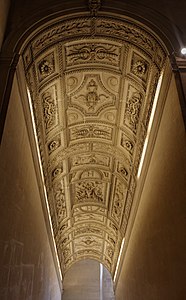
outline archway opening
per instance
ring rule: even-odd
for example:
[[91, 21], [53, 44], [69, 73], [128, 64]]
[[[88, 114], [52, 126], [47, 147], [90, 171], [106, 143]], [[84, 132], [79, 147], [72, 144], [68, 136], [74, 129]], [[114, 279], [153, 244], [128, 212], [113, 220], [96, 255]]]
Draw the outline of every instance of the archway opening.
[[86, 299], [93, 300], [115, 300], [114, 295], [112, 278], [109, 272], [102, 264], [95, 260], [89, 259], [85, 259], [75, 263], [71, 267], [66, 273], [64, 277], [63, 286], [64, 290], [63, 297], [64, 300], [88, 300]]

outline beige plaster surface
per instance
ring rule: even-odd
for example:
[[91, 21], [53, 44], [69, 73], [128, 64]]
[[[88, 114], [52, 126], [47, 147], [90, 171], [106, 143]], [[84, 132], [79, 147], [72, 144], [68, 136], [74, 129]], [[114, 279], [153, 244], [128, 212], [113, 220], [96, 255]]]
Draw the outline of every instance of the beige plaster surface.
[[64, 278], [64, 295], [63, 299], [66, 300], [115, 300], [114, 296], [111, 275], [104, 266], [100, 273], [100, 263], [94, 260], [89, 259], [85, 259], [75, 263], [67, 272]]
[[186, 275], [186, 200], [186, 149], [185, 132], [182, 119], [174, 78], [172, 78], [155, 146], [137, 214], [124, 261], [116, 292], [116, 300], [138, 300], [136, 299], [151, 300], [180, 300], [185, 299], [186, 289], [185, 281]]
[[3, 300], [26, 300], [30, 299], [35, 300], [61, 300], [61, 294], [54, 266], [42, 210], [40, 196], [37, 183], [26, 127], [17, 84], [16, 80], [14, 80], [2, 144], [0, 151], [0, 299]]

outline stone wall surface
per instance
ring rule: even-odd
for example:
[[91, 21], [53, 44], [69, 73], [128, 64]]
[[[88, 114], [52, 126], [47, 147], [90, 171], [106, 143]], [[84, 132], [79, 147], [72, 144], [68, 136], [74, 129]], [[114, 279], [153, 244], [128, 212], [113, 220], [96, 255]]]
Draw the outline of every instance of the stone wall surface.
[[85, 259], [75, 263], [67, 272], [64, 278], [64, 300], [114, 300], [113, 288], [111, 275], [105, 267], [100, 265], [97, 261], [89, 259]]
[[162, 300], [166, 299], [173, 300], [180, 300], [185, 298], [186, 288], [185, 284], [186, 270], [186, 204], [185, 200], [186, 190], [186, 152], [185, 131], [182, 119], [174, 77], [173, 77], [169, 89], [164, 110], [151, 161], [133, 229], [131, 235], [118, 284], [116, 290], [116, 300], [134, 300], [141, 299]]
[[8, 112], [0, 154], [0, 218], [1, 222], [0, 231], [0, 300], [16, 300], [61, 300], [61, 294], [47, 235], [36, 177], [25, 122], [18, 89], [17, 81], [14, 80]]

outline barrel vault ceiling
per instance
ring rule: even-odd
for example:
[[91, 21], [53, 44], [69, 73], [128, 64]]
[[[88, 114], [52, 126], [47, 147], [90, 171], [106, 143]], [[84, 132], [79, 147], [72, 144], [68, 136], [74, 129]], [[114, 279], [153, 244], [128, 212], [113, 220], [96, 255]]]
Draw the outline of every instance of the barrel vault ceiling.
[[125, 235], [137, 182], [137, 173], [158, 80], [165, 61], [165, 53], [161, 45], [151, 33], [128, 20], [114, 19], [105, 15], [96, 17], [88, 14], [84, 16], [73, 17], [55, 22], [37, 31], [27, 43], [23, 51], [23, 58], [26, 77], [31, 96], [47, 193], [55, 240], [63, 275], [73, 263], [84, 258], [92, 258], [101, 262], [113, 275], [115, 270], [122, 240]]

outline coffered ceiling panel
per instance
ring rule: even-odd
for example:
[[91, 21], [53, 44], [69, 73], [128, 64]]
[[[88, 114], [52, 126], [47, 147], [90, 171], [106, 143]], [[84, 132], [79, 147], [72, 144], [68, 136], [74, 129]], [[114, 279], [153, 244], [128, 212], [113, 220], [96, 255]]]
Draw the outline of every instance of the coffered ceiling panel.
[[161, 45], [152, 34], [138, 25], [127, 21], [105, 17], [90, 17], [72, 18], [65, 21], [61, 21], [40, 30], [29, 40], [23, 52], [23, 58], [26, 76], [31, 95], [43, 169], [56, 245], [63, 274], [75, 262], [83, 258], [94, 258], [104, 264], [110, 272], [114, 274], [122, 240], [125, 235], [137, 181], [136, 177], [158, 80], [165, 60], [165, 53]]

